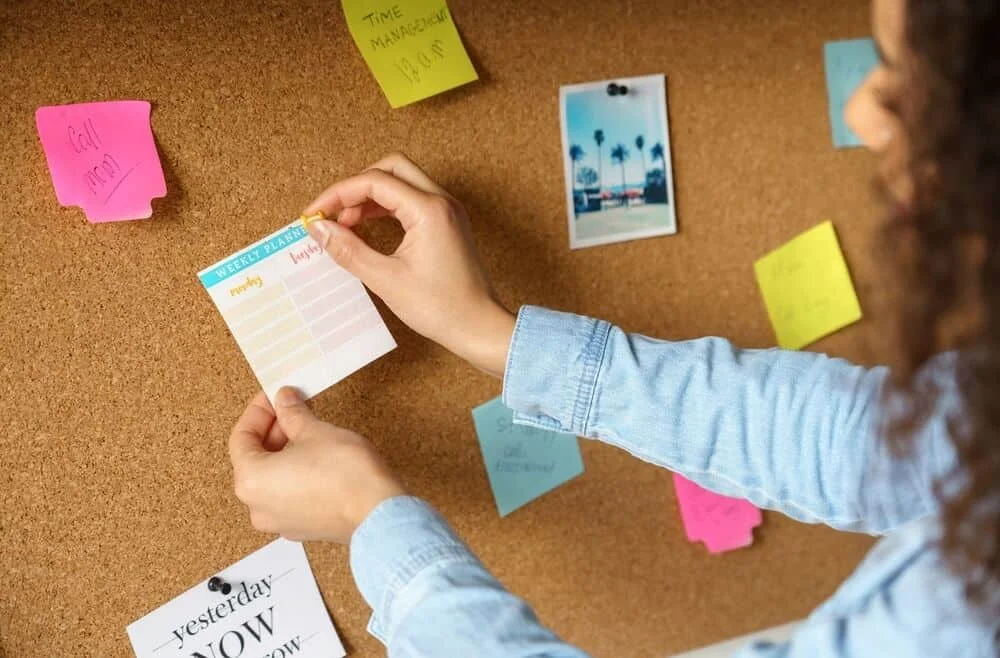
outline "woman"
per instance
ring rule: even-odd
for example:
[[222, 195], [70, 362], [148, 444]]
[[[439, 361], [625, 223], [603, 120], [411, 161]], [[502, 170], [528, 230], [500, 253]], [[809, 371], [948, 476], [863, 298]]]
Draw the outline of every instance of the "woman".
[[[742, 351], [714, 337], [673, 344], [630, 335], [597, 320], [524, 306], [516, 318], [495, 301], [472, 246], [466, 218], [460, 204], [402, 156], [391, 156], [363, 174], [331, 186], [307, 210], [339, 219], [311, 223], [310, 231], [337, 262], [363, 280], [408, 325], [476, 366], [504, 379], [504, 400], [520, 422], [601, 439], [713, 489], [801, 519], [886, 536], [838, 592], [798, 628], [788, 643], [751, 645], [738, 654], [744, 658], [772, 656], [993, 656], [997, 653], [1000, 504], [1000, 301], [990, 293], [1000, 277], [1000, 3], [994, 0], [874, 0], [874, 32], [884, 59], [847, 108], [849, 124], [885, 161], [880, 179], [890, 208], [885, 241], [895, 257], [899, 353], [893, 369], [866, 369], [816, 354], [775, 350]], [[408, 494], [362, 437], [317, 419], [292, 390], [284, 389], [273, 407], [259, 394], [235, 426], [230, 442], [237, 495], [248, 505], [255, 528], [297, 539], [324, 539], [351, 544], [351, 564], [359, 589], [374, 610], [370, 630], [386, 644], [391, 656], [581, 656], [539, 624], [529, 608], [496, 581], [429, 506]], [[365, 245], [350, 228], [381, 215], [399, 219], [406, 235], [396, 253], [384, 256]]]

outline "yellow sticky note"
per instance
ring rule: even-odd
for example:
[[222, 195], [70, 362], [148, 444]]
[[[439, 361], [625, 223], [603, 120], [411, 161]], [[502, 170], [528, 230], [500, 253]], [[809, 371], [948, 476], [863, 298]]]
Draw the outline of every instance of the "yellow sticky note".
[[409, 104], [478, 79], [477, 74], [465, 50], [445, 0], [401, 0], [397, 1], [343, 0], [343, 8], [349, 29], [364, 58], [393, 108]]
[[862, 318], [862, 312], [843, 256], [832, 223], [827, 221], [803, 233], [781, 247], [756, 261], [754, 269], [779, 346], [788, 349], [799, 349]]

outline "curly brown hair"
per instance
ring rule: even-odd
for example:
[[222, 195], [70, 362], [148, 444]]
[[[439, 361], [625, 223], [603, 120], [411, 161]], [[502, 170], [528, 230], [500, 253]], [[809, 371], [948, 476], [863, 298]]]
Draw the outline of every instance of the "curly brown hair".
[[[956, 470], [937, 484], [943, 517], [942, 550], [952, 570], [963, 579], [969, 600], [992, 615], [1000, 612], [1000, 0], [907, 0], [905, 83], [891, 107], [903, 125], [907, 146], [906, 163], [896, 170], [911, 182], [912, 197], [894, 205], [881, 242], [901, 276], [895, 301], [897, 353], [890, 395], [907, 401], [903, 412], [890, 419], [889, 436], [900, 447], [929, 416], [941, 392], [914, 375], [937, 351], [957, 349], [956, 384], [962, 411], [949, 420], [949, 433], [959, 459]], [[891, 187], [891, 172], [880, 178], [883, 192]]]

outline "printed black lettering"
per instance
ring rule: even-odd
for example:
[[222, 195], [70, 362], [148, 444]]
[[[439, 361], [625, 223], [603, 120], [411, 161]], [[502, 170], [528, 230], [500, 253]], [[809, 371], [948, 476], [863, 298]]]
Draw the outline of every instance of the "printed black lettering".
[[[219, 654], [224, 658], [237, 658], [242, 655], [245, 648], [245, 641], [241, 633], [235, 630], [230, 630], [223, 634], [218, 640]], [[239, 648], [236, 652], [227, 649], [226, 639], [231, 637], [235, 637], [239, 644]], [[232, 643], [228, 646], [232, 647]]]
[[208, 643], [209, 652], [211, 653], [207, 654], [202, 653], [199, 651], [195, 651], [191, 653], [191, 658], [216, 658], [215, 647]]
[[[259, 613], [250, 620], [243, 622], [242, 627], [249, 633], [260, 643], [263, 634], [261, 628], [265, 629], [269, 635], [273, 636], [273, 614], [274, 606], [271, 606], [267, 611]], [[265, 623], [264, 618], [265, 613], [268, 614], [269, 621]], [[255, 620], [256, 620], [256, 631], [250, 624]]]
[[[218, 603], [205, 609], [200, 614], [173, 630], [172, 634], [180, 643], [179, 649], [183, 649], [186, 637], [196, 635], [203, 631], [209, 630], [212, 625], [237, 612], [243, 607], [262, 597], [271, 597], [273, 576], [269, 575], [252, 584], [241, 583], [240, 590]], [[235, 658], [243, 651], [245, 640], [239, 629], [228, 631], [213, 643], [206, 644], [208, 654], [196, 651], [190, 654], [191, 658]], [[274, 606], [242, 623], [241, 627], [259, 643], [265, 635], [274, 636]], [[221, 278], [228, 275], [227, 269], [240, 269], [243, 265], [228, 263], [226, 267], [216, 269], [215, 274]], [[239, 263], [244, 260], [253, 261], [259, 259], [259, 252], [255, 249], [235, 261]], [[239, 635], [239, 651], [235, 654], [237, 639], [229, 636], [233, 634]]]

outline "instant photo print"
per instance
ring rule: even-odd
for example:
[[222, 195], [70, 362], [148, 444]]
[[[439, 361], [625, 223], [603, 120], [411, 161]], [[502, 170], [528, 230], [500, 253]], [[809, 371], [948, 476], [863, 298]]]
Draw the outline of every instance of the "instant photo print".
[[677, 233], [665, 82], [663, 74], [563, 86], [560, 90], [560, 108], [570, 247], [574, 249]]

